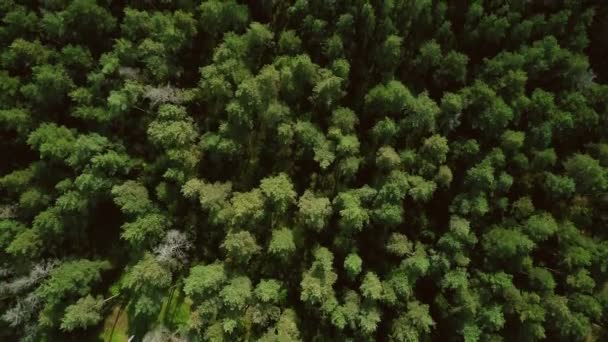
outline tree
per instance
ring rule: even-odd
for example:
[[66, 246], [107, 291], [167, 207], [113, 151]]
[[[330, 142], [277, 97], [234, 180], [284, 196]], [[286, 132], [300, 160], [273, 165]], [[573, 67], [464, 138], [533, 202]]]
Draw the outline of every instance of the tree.
[[[0, 124], [8, 130], [12, 130], [17, 132], [21, 137], [26, 136], [27, 132], [32, 128], [33, 122], [32, 117], [30, 112], [24, 109], [18, 108], [12, 108], [10, 109], [0, 109]], [[8, 99], [6, 102], [8, 103]]]
[[391, 146], [384, 146], [380, 148], [376, 154], [376, 163], [380, 169], [390, 170], [398, 167], [401, 162], [401, 160], [399, 156]]
[[518, 199], [512, 205], [512, 212], [516, 218], [526, 218], [530, 216], [534, 212], [535, 208], [532, 202], [531, 198], [526, 196]]
[[240, 31], [244, 29], [249, 21], [249, 12], [246, 6], [239, 4], [235, 1], [229, 1], [225, 2], [217, 1], [210, 1], [206, 2], [203, 2], [200, 6], [202, 25], [205, 31], [209, 32], [210, 34], [215, 35], [233, 30], [236, 31]]
[[226, 250], [227, 256], [234, 262], [247, 265], [253, 256], [261, 251], [261, 247], [257, 243], [254, 235], [246, 231], [241, 231], [237, 232], [230, 232], [227, 234], [221, 247]]
[[564, 162], [564, 167], [568, 175], [575, 181], [577, 190], [586, 193], [593, 194], [601, 192], [606, 188], [607, 184], [605, 172], [601, 166], [600, 166], [598, 161], [585, 154], [574, 154]]
[[365, 105], [369, 113], [373, 110], [373, 112], [378, 115], [393, 115], [401, 113], [410, 104], [414, 102], [414, 98], [408, 89], [401, 83], [397, 81], [389, 81], [386, 85], [382, 84], [377, 85], [371, 89], [369, 91], [365, 96]]
[[379, 141], [379, 142], [383, 142], [387, 143], [392, 141], [399, 132], [399, 128], [393, 119], [386, 117], [376, 122], [371, 132], [373, 137]]
[[27, 229], [22, 231], [17, 234], [9, 245], [5, 249], [6, 253], [14, 255], [19, 255], [32, 257], [40, 254], [40, 250], [42, 246], [42, 242], [40, 237], [37, 231], [33, 229]]
[[224, 265], [219, 263], [207, 265], [198, 265], [191, 268], [189, 274], [184, 283], [184, 293], [189, 296], [203, 298], [218, 290], [225, 282], [227, 278]]
[[443, 132], [448, 132], [453, 130], [457, 128], [461, 123], [461, 118], [462, 112], [464, 108], [463, 97], [459, 94], [452, 93], [450, 92], [446, 92], [441, 99], [439, 119], [438, 120], [438, 124]]
[[300, 198], [298, 202], [299, 214], [305, 224], [309, 227], [317, 231], [323, 230], [327, 224], [328, 219], [332, 214], [332, 207], [329, 199], [325, 197], [317, 197], [311, 190], [306, 190]]
[[104, 35], [112, 32], [116, 24], [116, 20], [107, 9], [98, 5], [95, 1], [89, 0], [75, 0], [68, 5], [64, 10], [57, 12], [49, 12], [45, 13], [42, 19], [45, 30], [47, 34], [56, 39], [80, 42], [86, 42], [85, 37], [90, 37], [98, 39]]
[[21, 87], [21, 93], [27, 98], [38, 105], [43, 106], [54, 106], [62, 104], [67, 98], [67, 94], [73, 88], [73, 82], [65, 69], [62, 65], [53, 65], [46, 64], [33, 67], [33, 81]]
[[558, 230], [558, 225], [552, 216], [548, 213], [544, 213], [531, 216], [526, 222], [524, 230], [527, 234], [533, 241], [537, 242], [545, 240], [552, 235]]
[[405, 198], [408, 193], [410, 189], [410, 183], [407, 174], [402, 171], [396, 170], [392, 170], [388, 175], [379, 190], [376, 197], [376, 201], [382, 203], [386, 202], [391, 203], [398, 203]]
[[416, 176], [409, 176], [408, 180], [410, 184], [410, 188], [408, 192], [411, 197], [416, 201], [424, 202], [429, 201], [433, 194], [436, 189], [436, 184], [430, 181], [425, 181], [422, 177]]
[[[250, 226], [255, 224], [264, 217], [264, 200], [262, 191], [259, 189], [255, 189], [249, 192], [241, 193], [238, 192], [234, 193], [230, 201], [232, 212], [232, 224], [236, 226], [241, 225], [246, 226]], [[291, 192], [280, 193], [274, 198], [285, 199], [283, 196], [287, 194], [291, 199]]]
[[121, 210], [127, 214], [136, 215], [144, 214], [152, 209], [152, 203], [149, 198], [149, 194], [146, 188], [141, 184], [134, 181], [128, 181], [120, 185], [115, 186], [111, 189], [114, 196], [114, 202], [121, 207]]
[[412, 253], [413, 249], [413, 245], [411, 241], [403, 234], [399, 233], [392, 233], [387, 242], [386, 247], [389, 252], [399, 257], [403, 257], [408, 255]]
[[235, 277], [221, 290], [219, 294], [225, 305], [233, 309], [242, 309], [246, 304], [250, 298], [252, 294], [251, 281], [246, 277], [243, 276], [239, 277]]
[[355, 253], [351, 253], [345, 258], [344, 263], [344, 268], [349, 276], [352, 278], [354, 278], [361, 272], [362, 268], [362, 259]]
[[260, 190], [268, 199], [272, 207], [280, 213], [285, 212], [290, 204], [294, 203], [297, 195], [293, 188], [291, 181], [285, 173], [282, 173], [276, 176], [263, 179], [260, 184]]
[[301, 38], [297, 34], [294, 30], [287, 30], [282, 32], [280, 36], [278, 44], [279, 50], [283, 53], [296, 53], [301, 50], [302, 42]]
[[517, 151], [523, 147], [525, 138], [525, 133], [520, 131], [515, 131], [507, 130], [502, 134], [501, 139], [501, 145], [504, 151], [513, 152]]
[[544, 185], [547, 191], [552, 197], [557, 199], [570, 197], [575, 191], [576, 184], [572, 178], [568, 177], [559, 176], [552, 173], [547, 172], [545, 175], [545, 181]]
[[41, 306], [41, 298], [32, 292], [25, 297], [21, 300], [17, 302], [15, 306], [10, 308], [2, 315], [2, 319], [6, 322], [12, 327], [16, 327], [24, 325], [30, 323], [33, 318], [35, 317], [35, 313], [37, 313]]
[[152, 122], [148, 128], [148, 135], [152, 143], [159, 145], [167, 149], [184, 147], [193, 143], [197, 133], [191, 119], [189, 121], [184, 108], [164, 103], [159, 109], [158, 119]]
[[6, 40], [9, 41], [20, 36], [24, 36], [36, 32], [36, 28], [38, 19], [36, 14], [23, 6], [12, 6], [15, 4], [6, 5], [5, 14], [3, 21], [7, 26], [3, 28], [1, 37]]
[[391, 71], [396, 68], [399, 64], [402, 54], [403, 38], [395, 35], [389, 35], [386, 39], [378, 52], [378, 63], [384, 70]]
[[123, 232], [120, 236], [133, 245], [143, 245], [148, 243], [153, 244], [161, 239], [170, 225], [169, 221], [164, 215], [156, 213], [150, 213], [152, 214], [147, 214], [136, 219], [135, 221], [126, 223], [122, 225]]
[[28, 136], [28, 144], [40, 152], [41, 157], [63, 161], [71, 154], [74, 147], [75, 137], [74, 132], [63, 126], [58, 126], [55, 124], [42, 124]]
[[427, 71], [434, 67], [437, 67], [441, 61], [442, 57], [441, 47], [435, 40], [431, 40], [421, 45], [419, 50], [419, 54], [415, 61], [416, 65], [420, 67], [422, 70]]
[[327, 108], [333, 108], [344, 95], [343, 87], [344, 79], [341, 78], [334, 75], [328, 70], [322, 70], [326, 72], [320, 72], [320, 80], [314, 85], [312, 99], [318, 105]]
[[439, 66], [436, 77], [438, 83], [445, 83], [454, 82], [460, 84], [464, 84], [466, 80], [467, 72], [467, 65], [469, 61], [469, 57], [459, 52], [452, 50], [443, 56], [442, 60]]
[[292, 255], [295, 251], [296, 247], [292, 230], [285, 228], [280, 228], [282, 229], [273, 230], [271, 239], [268, 248], [268, 252], [273, 255], [277, 256], [284, 259]]
[[191, 179], [182, 186], [182, 194], [186, 197], [199, 199], [201, 207], [205, 210], [209, 210], [213, 211], [221, 209], [222, 205], [226, 202], [232, 190], [232, 183], [222, 183], [218, 182], [212, 183], [207, 183], [198, 179]]
[[310, 268], [304, 275], [300, 284], [301, 290], [300, 299], [304, 302], [314, 306], [320, 306], [322, 311], [326, 304], [335, 300], [335, 295], [333, 286], [337, 279], [337, 274], [333, 270], [333, 255], [326, 247], [318, 247], [314, 253], [314, 260]]
[[368, 299], [377, 300], [381, 299], [382, 295], [382, 284], [380, 280], [376, 274], [372, 272], [367, 272], [364, 277], [362, 283], [360, 287], [361, 293], [363, 297]]
[[283, 300], [285, 295], [285, 291], [281, 282], [274, 279], [269, 279], [265, 280], [261, 280], [256, 287], [254, 291], [256, 298], [262, 302], [276, 304]]
[[340, 107], [332, 112], [331, 120], [332, 126], [339, 128], [343, 134], [352, 133], [359, 121], [355, 113], [349, 108]]
[[100, 311], [103, 304], [103, 300], [101, 297], [95, 298], [88, 294], [87, 296], [80, 299], [74, 304], [67, 307], [61, 325], [61, 330], [71, 331], [78, 328], [85, 328], [96, 324], [102, 320], [102, 317]]
[[513, 111], [488, 85], [480, 81], [476, 81], [471, 88], [468, 88], [466, 94], [470, 104], [467, 112], [473, 113], [472, 126], [487, 134], [495, 133], [506, 127], [513, 118]]
[[166, 234], [164, 240], [154, 248], [154, 253], [158, 262], [162, 265], [171, 269], [178, 269], [188, 262], [188, 253], [192, 248], [193, 246], [188, 236], [184, 233], [177, 230], [169, 230]]
[[369, 221], [369, 215], [366, 209], [362, 207], [361, 199], [356, 194], [346, 192], [338, 194], [333, 203], [339, 208], [340, 222], [341, 227], [350, 231], [361, 231]]
[[407, 312], [393, 321], [390, 336], [390, 341], [416, 341], [430, 334], [431, 329], [435, 324], [429, 312], [429, 306], [415, 301], [407, 303]]
[[297, 323], [297, 317], [294, 311], [290, 309], [286, 309], [281, 315], [280, 318], [275, 327], [270, 328], [267, 333], [262, 336], [261, 341], [266, 342], [279, 341], [294, 342], [301, 341]]
[[485, 249], [488, 254], [497, 258], [506, 258], [523, 257], [527, 255], [535, 246], [534, 242], [525, 235], [515, 230], [496, 227], [484, 234], [482, 243]]
[[146, 253], [141, 260], [127, 271], [123, 284], [123, 288], [131, 293], [134, 297], [131, 299], [134, 309], [135, 315], [142, 317], [151, 317], [159, 313], [161, 309], [162, 299], [166, 290], [171, 285], [172, 277], [171, 272], [162, 266], [150, 253]]
[[448, 166], [445, 165], [441, 165], [438, 170], [434, 180], [439, 186], [445, 187], [449, 187], [449, 186], [452, 182], [453, 178], [453, 174], [451, 170]]
[[[77, 296], [81, 297], [87, 295], [91, 292], [93, 284], [101, 280], [101, 272], [110, 269], [111, 265], [106, 261], [94, 261], [83, 259], [79, 260], [64, 262], [50, 272], [49, 277], [37, 288], [35, 292], [44, 302], [44, 307], [40, 313], [39, 320], [41, 324], [50, 327], [57, 326], [63, 315], [63, 308], [67, 307], [66, 302]], [[70, 311], [70, 316], [73, 315], [74, 306]], [[82, 307], [82, 301], [81, 303], [76, 307]]]
[[113, 334], [146, 341], [451, 341], [606, 340], [608, 245], [603, 227], [608, 223], [608, 66], [608, 5], [598, 1], [310, 1], [181, 0], [177, 1], [0, 0], [0, 137], [0, 251], [1, 340], [46, 341], [81, 339], [97, 334], [101, 321], [129, 318], [127, 332], [118, 323]]
[[443, 164], [447, 159], [447, 155], [449, 150], [448, 142], [446, 138], [438, 135], [433, 135], [425, 140], [420, 150], [420, 155], [427, 160], [435, 165], [439, 164]]
[[434, 132], [436, 128], [436, 118], [438, 117], [440, 110], [437, 104], [429, 97], [427, 93], [422, 93], [413, 101], [406, 104], [406, 110], [408, 115], [399, 122], [404, 132], [418, 136]]

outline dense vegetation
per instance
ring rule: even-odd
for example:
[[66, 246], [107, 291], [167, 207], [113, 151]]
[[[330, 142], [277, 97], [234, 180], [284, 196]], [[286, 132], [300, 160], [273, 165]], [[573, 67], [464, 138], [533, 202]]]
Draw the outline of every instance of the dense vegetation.
[[0, 291], [0, 339], [7, 341], [122, 341], [133, 335], [135, 341], [537, 341], [608, 340], [608, 3], [603, 1], [393, 0], [200, 1], [196, 0], [0, 0]]

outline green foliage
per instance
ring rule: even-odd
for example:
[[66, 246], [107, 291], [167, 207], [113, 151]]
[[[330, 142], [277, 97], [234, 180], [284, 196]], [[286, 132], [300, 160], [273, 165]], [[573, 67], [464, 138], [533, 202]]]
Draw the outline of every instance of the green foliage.
[[444, 163], [446, 161], [449, 150], [448, 142], [446, 138], [438, 135], [433, 135], [425, 140], [420, 150], [420, 155], [427, 160], [435, 165]]
[[467, 89], [468, 100], [470, 103], [468, 110], [475, 116], [472, 119], [472, 126], [480, 130], [486, 134], [490, 134], [495, 133], [507, 126], [509, 122], [513, 119], [513, 111], [504, 101], [501, 97], [496, 94], [488, 85], [480, 81], [476, 81], [472, 87]]
[[246, 277], [236, 277], [231, 280], [220, 292], [219, 294], [221, 298], [226, 305], [232, 309], [242, 309], [246, 304], [252, 294], [252, 288], [250, 280]]
[[296, 247], [294, 240], [293, 232], [290, 229], [284, 228], [272, 231], [272, 236], [268, 247], [268, 251], [270, 254], [278, 256], [282, 258], [286, 258], [290, 256], [295, 251]]
[[376, 164], [379, 168], [383, 169], [390, 170], [399, 166], [401, 160], [399, 156], [391, 146], [382, 146], [378, 151], [376, 155]]
[[254, 255], [260, 252], [261, 248], [257, 243], [255, 237], [250, 233], [246, 231], [240, 231], [235, 233], [229, 232], [221, 245], [223, 249], [225, 249], [228, 257], [233, 261], [239, 263], [247, 264]]
[[410, 185], [409, 194], [415, 201], [420, 202], [426, 202], [431, 199], [436, 188], [436, 184], [434, 182], [428, 181], [423, 178], [419, 176], [412, 176], [408, 178]]
[[300, 333], [298, 327], [297, 317], [294, 311], [290, 309], [286, 309], [281, 315], [276, 325], [268, 330], [268, 332], [261, 337], [260, 341], [267, 342], [283, 341], [288, 342], [295, 342], [302, 341], [300, 337]]
[[259, 301], [266, 303], [271, 303], [275, 304], [280, 302], [282, 300], [285, 293], [281, 283], [279, 281], [272, 279], [266, 280], [261, 280], [254, 290], [254, 294]]
[[166, 217], [160, 214], [153, 213], [151, 214], [147, 214], [136, 219], [135, 221], [126, 223], [122, 225], [123, 232], [122, 232], [121, 237], [135, 245], [140, 245], [145, 243], [158, 241], [168, 229], [169, 223]]
[[344, 268], [350, 277], [354, 278], [355, 277], [361, 272], [362, 268], [362, 259], [355, 253], [351, 253], [345, 258], [344, 263]]
[[150, 254], [146, 253], [141, 261], [128, 270], [125, 276], [123, 287], [132, 293], [133, 297], [130, 302], [134, 309], [135, 315], [146, 317], [153, 317], [160, 312], [162, 303], [161, 300], [164, 294], [164, 290], [170, 286], [172, 279], [171, 272], [166, 269]]
[[159, 108], [159, 119], [152, 122], [148, 128], [148, 135], [152, 143], [156, 144], [165, 148], [178, 148], [192, 144], [197, 134], [195, 129], [190, 121], [186, 117], [186, 113], [182, 108], [171, 105], [164, 105]]
[[45, 123], [40, 126], [30, 134], [27, 140], [28, 144], [39, 151], [41, 157], [51, 159], [64, 160], [73, 152], [75, 139], [74, 132], [63, 126], [58, 126], [52, 123], [48, 124]]
[[87, 296], [80, 299], [74, 304], [67, 307], [61, 325], [61, 330], [71, 331], [80, 328], [85, 328], [95, 325], [102, 320], [101, 311], [100, 313], [103, 303], [102, 297], [94, 298], [90, 295]]
[[413, 103], [415, 99], [410, 92], [401, 82], [395, 81], [389, 81], [386, 85], [380, 84], [372, 88], [365, 96], [365, 104], [368, 111], [372, 111], [378, 115], [385, 115], [398, 114], [405, 110], [409, 104]]
[[49, 35], [56, 39], [71, 41], [86, 41], [85, 37], [96, 38], [102, 37], [105, 34], [112, 32], [116, 24], [116, 20], [106, 8], [97, 5], [95, 1], [89, 0], [75, 0], [66, 7], [62, 11], [45, 13], [42, 19], [45, 30]]
[[[232, 214], [232, 223], [236, 226], [240, 225], [247, 226], [253, 225], [263, 218], [265, 213], [264, 210], [264, 200], [262, 192], [258, 189], [251, 190], [253, 191], [242, 193], [234, 193], [234, 194], [230, 201]], [[278, 193], [279, 198], [285, 193]]]
[[201, 24], [203, 29], [211, 34], [216, 35], [229, 31], [238, 31], [243, 29], [249, 20], [249, 12], [246, 6], [238, 4], [236, 1], [214, 1], [203, 2], [200, 7], [201, 13]]
[[285, 212], [288, 208], [290, 204], [294, 203], [297, 195], [293, 189], [293, 185], [286, 174], [282, 173], [277, 176], [263, 179], [260, 184], [260, 190], [268, 199], [273, 207], [280, 213]]
[[558, 226], [554, 219], [551, 215], [547, 213], [532, 216], [526, 221], [524, 230], [531, 239], [536, 242], [545, 240], [553, 234], [558, 230]]
[[588, 155], [582, 154], [575, 154], [567, 159], [564, 163], [564, 167], [567, 173], [575, 182], [577, 190], [583, 193], [595, 194], [603, 191], [607, 187], [606, 172], [599, 164], [599, 162]]
[[38, 255], [42, 246], [42, 241], [37, 231], [33, 229], [27, 229], [21, 231], [17, 234], [9, 245], [5, 249], [6, 253], [13, 255], [20, 255], [29, 257], [33, 257]]
[[388, 71], [392, 70], [400, 64], [400, 60], [402, 55], [403, 38], [395, 35], [389, 35], [386, 39], [380, 48], [378, 52], [378, 56], [379, 58], [378, 62], [380, 66]]
[[195, 198], [199, 199], [201, 207], [205, 210], [217, 210], [225, 203], [232, 189], [231, 183], [206, 183], [197, 179], [192, 179], [185, 183], [181, 190], [184, 195], [189, 198]]
[[42, 106], [51, 106], [61, 104], [67, 97], [68, 92], [72, 88], [73, 83], [66, 70], [62, 65], [54, 65], [44, 64], [33, 68], [33, 75], [32, 82], [21, 87], [21, 92], [24, 96], [35, 104]]
[[565, 176], [561, 176], [550, 173], [546, 173], [545, 177], [545, 182], [544, 184], [546, 188], [548, 193], [553, 197], [557, 199], [563, 198], [567, 198], [572, 195], [575, 191], [576, 184], [572, 178]]
[[299, 214], [305, 225], [317, 231], [321, 231], [325, 228], [328, 219], [332, 213], [332, 207], [329, 199], [325, 197], [317, 197], [312, 191], [308, 190], [300, 197], [298, 202]]
[[382, 295], [382, 284], [380, 280], [376, 274], [372, 272], [367, 272], [364, 277], [360, 287], [361, 293], [363, 297], [368, 299], [377, 300], [381, 299]]
[[189, 275], [185, 280], [184, 285], [184, 292], [189, 296], [194, 298], [207, 296], [211, 293], [218, 290], [222, 284], [226, 281], [226, 273], [223, 265], [218, 263], [214, 264], [208, 265], [199, 265], [192, 268]]
[[344, 133], [350, 133], [354, 131], [355, 127], [358, 123], [358, 119], [355, 113], [351, 110], [347, 108], [341, 107], [332, 112], [331, 122], [333, 126], [338, 128]]
[[281, 33], [278, 44], [279, 50], [283, 53], [289, 54], [290, 53], [298, 53], [301, 49], [302, 41], [294, 30], [288, 30]]
[[398, 233], [392, 233], [387, 242], [386, 247], [389, 252], [394, 255], [401, 257], [405, 256], [413, 252], [413, 245], [404, 234]]
[[335, 204], [341, 209], [338, 211], [340, 218], [340, 224], [342, 228], [351, 231], [360, 231], [369, 223], [369, 215], [366, 209], [362, 205], [361, 200], [357, 194], [345, 192], [338, 195], [334, 200]]
[[515, 230], [496, 227], [487, 232], [483, 237], [483, 244], [484, 248], [489, 255], [499, 258], [510, 258], [526, 256], [531, 251], [535, 245], [527, 236]]
[[120, 185], [114, 186], [112, 189], [112, 194], [114, 197], [114, 201], [121, 209], [124, 213], [132, 215], [137, 215], [146, 213], [151, 209], [152, 203], [149, 198], [148, 190], [142, 185], [134, 181], [128, 181]]
[[176, 1], [0, 0], [0, 153], [5, 157], [0, 166], [0, 340], [40, 341], [106, 339], [221, 341], [535, 341], [607, 341], [608, 217], [608, 66], [608, 4], [601, 1], [292, 1], [182, 0]]
[[419, 302], [415, 301], [407, 303], [407, 310], [398, 318], [393, 323], [389, 337], [391, 341], [417, 341], [429, 335], [435, 323], [430, 315], [428, 305], [422, 304]]
[[[94, 261], [84, 259], [80, 260], [65, 262], [50, 272], [48, 279], [37, 288], [35, 292], [37, 296], [43, 299], [45, 303], [43, 309], [40, 313], [39, 320], [41, 324], [52, 327], [58, 325], [58, 322], [61, 317], [61, 307], [66, 308], [66, 301], [70, 301], [75, 297], [82, 297], [87, 295], [91, 292], [93, 284], [101, 280], [101, 272], [110, 269], [110, 264], [106, 261]], [[81, 301], [80, 305], [76, 303], [76, 309], [72, 307], [66, 313], [68, 320], [73, 314], [73, 310], [78, 310], [83, 305]], [[81, 323], [69, 322], [73, 326]]]
[[320, 247], [315, 250], [314, 255], [314, 261], [311, 267], [304, 275], [300, 284], [301, 290], [300, 299], [304, 302], [313, 305], [321, 306], [322, 311], [325, 303], [335, 301], [335, 295], [333, 286], [337, 279], [337, 274], [333, 270], [333, 255], [326, 247]]
[[522, 132], [507, 130], [502, 134], [501, 139], [501, 146], [505, 151], [514, 152], [520, 150], [524, 146], [525, 134], [526, 133]]

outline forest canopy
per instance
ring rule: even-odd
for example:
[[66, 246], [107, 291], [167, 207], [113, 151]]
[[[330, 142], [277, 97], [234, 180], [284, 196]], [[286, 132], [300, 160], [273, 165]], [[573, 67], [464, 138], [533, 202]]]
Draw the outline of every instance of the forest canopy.
[[588, 0], [455, 0], [297, 0], [293, 1], [181, 0], [0, 0], [0, 183], [0, 341], [251, 341], [274, 342], [319, 341], [608, 341], [608, 2]]

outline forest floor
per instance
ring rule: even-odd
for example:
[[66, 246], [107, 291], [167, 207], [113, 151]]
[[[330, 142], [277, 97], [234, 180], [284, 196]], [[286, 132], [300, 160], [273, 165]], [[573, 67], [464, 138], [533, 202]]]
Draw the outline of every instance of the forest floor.
[[[190, 309], [192, 302], [189, 298], [185, 297], [183, 293], [179, 290], [173, 290], [163, 300], [162, 308], [156, 322], [174, 330], [179, 326], [184, 326], [188, 322], [190, 315]], [[123, 303], [118, 303], [112, 307], [111, 312], [106, 318], [103, 324], [102, 329], [98, 337], [98, 342], [122, 342], [127, 341], [130, 336], [129, 314]]]

